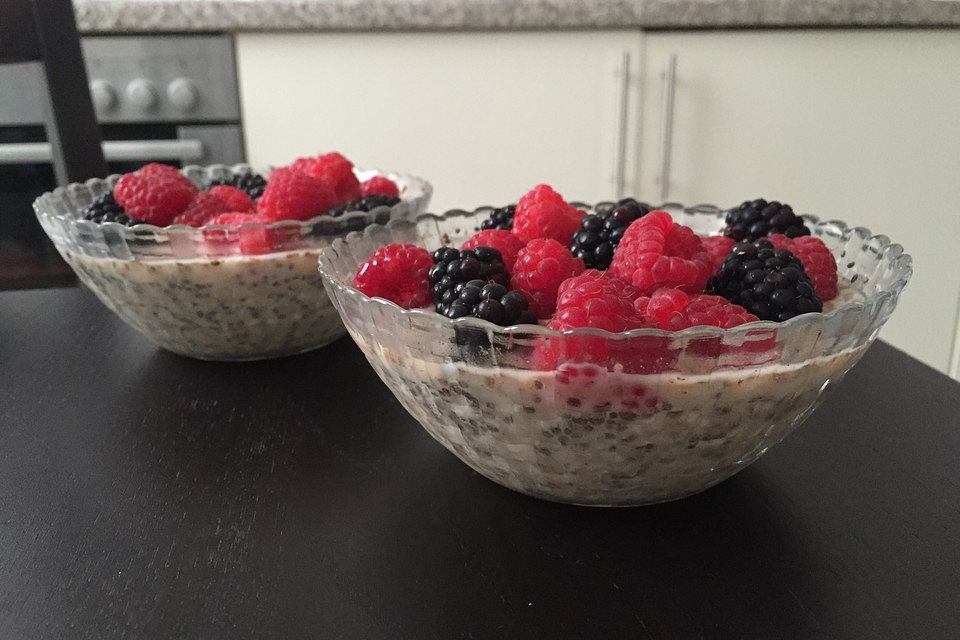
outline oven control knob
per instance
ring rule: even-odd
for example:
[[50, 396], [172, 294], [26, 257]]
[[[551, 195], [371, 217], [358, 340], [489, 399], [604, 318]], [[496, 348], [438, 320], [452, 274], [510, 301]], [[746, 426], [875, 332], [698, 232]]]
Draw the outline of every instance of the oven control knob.
[[131, 81], [126, 88], [126, 97], [134, 107], [142, 111], [150, 111], [156, 108], [158, 101], [158, 92], [153, 82], [144, 78], [138, 78]]
[[118, 105], [118, 100], [116, 91], [110, 83], [102, 79], [95, 79], [90, 82], [89, 86], [92, 98], [96, 110], [104, 112], [113, 110]]
[[171, 81], [167, 87], [167, 96], [171, 103], [175, 105], [178, 109], [184, 112], [188, 112], [193, 110], [198, 106], [200, 99], [199, 92], [194, 82], [187, 78], [179, 77]]

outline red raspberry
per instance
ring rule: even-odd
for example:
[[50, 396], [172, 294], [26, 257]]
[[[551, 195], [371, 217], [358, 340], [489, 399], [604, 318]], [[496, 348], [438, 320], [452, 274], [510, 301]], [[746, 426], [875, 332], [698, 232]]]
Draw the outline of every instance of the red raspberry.
[[291, 168], [278, 168], [270, 175], [264, 192], [258, 202], [258, 211], [267, 218], [274, 221], [290, 219], [305, 220], [323, 213], [337, 205], [337, 198], [326, 182]]
[[[643, 319], [635, 312], [632, 301], [637, 295], [636, 289], [616, 278], [606, 271], [588, 270], [577, 276], [564, 280], [558, 291], [556, 314], [549, 324], [550, 328], [559, 331], [587, 327], [618, 333], [643, 326]], [[611, 369], [618, 362], [630, 357], [621, 350], [622, 343], [605, 337], [588, 335], [565, 335], [552, 337], [549, 343], [540, 344], [534, 356], [536, 367], [549, 369], [569, 363], [588, 363]]]
[[199, 227], [204, 225], [209, 220], [218, 214], [230, 211], [226, 203], [218, 197], [207, 192], [199, 192], [184, 211], [173, 218], [171, 224], [184, 225], [194, 227]]
[[246, 212], [253, 213], [255, 209], [252, 201], [246, 193], [234, 187], [222, 185], [198, 193], [187, 208], [173, 219], [172, 223], [196, 227], [204, 226], [212, 218], [218, 214], [232, 212]]
[[398, 186], [391, 180], [383, 176], [374, 176], [360, 184], [360, 193], [361, 197], [366, 197], [372, 195], [379, 195], [399, 197], [400, 193]]
[[149, 163], [137, 169], [137, 173], [147, 176], [164, 176], [171, 177], [181, 175], [179, 169], [170, 165], [159, 163]]
[[353, 171], [353, 163], [336, 151], [319, 156], [299, 158], [292, 163], [291, 167], [308, 175], [325, 181], [333, 190], [336, 200], [335, 206], [360, 198], [361, 190], [359, 181]]
[[461, 245], [460, 249], [472, 249], [482, 245], [497, 249], [500, 253], [507, 271], [511, 273], [519, 252], [526, 244], [509, 231], [492, 229], [481, 231], [475, 234]]
[[734, 239], [724, 236], [710, 236], [706, 237], [702, 236], [700, 238], [703, 245], [710, 257], [712, 265], [712, 274], [718, 272], [722, 263], [732, 248], [737, 243]]
[[511, 288], [523, 291], [529, 300], [531, 311], [542, 319], [550, 317], [555, 309], [559, 286], [565, 279], [582, 273], [585, 268], [582, 259], [573, 256], [565, 246], [552, 239], [534, 239], [529, 242], [519, 252], [511, 274]]
[[420, 308], [432, 305], [431, 292], [427, 273], [433, 264], [433, 260], [427, 251], [412, 244], [391, 244], [378, 249], [365, 261], [359, 265], [354, 280], [354, 286], [360, 291], [368, 296], [385, 298], [405, 308]]
[[[676, 289], [661, 289], [649, 297], [637, 298], [635, 308], [643, 317], [648, 326], [670, 331], [676, 331], [699, 326], [712, 326], [728, 329], [751, 322], [757, 322], [758, 318], [739, 305], [734, 304], [719, 296], [707, 295], [688, 296]], [[714, 358], [734, 356], [737, 366], [763, 363], [771, 358], [771, 350], [776, 346], [775, 333], [765, 329], [748, 332], [747, 336], [740, 345], [725, 344], [721, 337], [702, 337], [689, 340], [683, 346], [689, 352], [708, 358]]]
[[691, 297], [684, 314], [690, 326], [716, 326], [727, 329], [751, 322], [757, 322], [758, 318], [739, 305], [730, 302], [722, 297], [702, 294]]
[[218, 197], [229, 205], [227, 211], [234, 212], [255, 212], [255, 206], [249, 195], [244, 191], [233, 186], [225, 185], [218, 185], [210, 188], [208, 192]]
[[539, 238], [549, 238], [555, 240], [564, 246], [568, 246], [573, 235], [578, 229], [585, 213], [566, 203], [560, 194], [547, 185], [541, 184], [522, 196], [516, 206], [513, 227], [513, 233], [526, 242]]
[[626, 338], [614, 338], [586, 335], [559, 335], [537, 344], [532, 357], [532, 364], [535, 369], [542, 370], [559, 369], [571, 364], [587, 364], [596, 365], [609, 371], [620, 371], [630, 374], [652, 374], [670, 370], [676, 365], [680, 347], [675, 347], [669, 337], [645, 335], [633, 336]]
[[141, 171], [123, 175], [114, 187], [114, 197], [130, 217], [159, 226], [165, 226], [171, 223], [175, 217], [186, 209], [198, 191], [197, 187], [186, 177], [173, 168], [157, 164], [145, 166], [146, 172]]
[[[608, 275], [613, 282], [603, 284], [604, 296], [597, 295], [597, 278], [588, 271], [581, 276], [567, 280], [561, 287], [557, 313], [549, 328], [561, 330], [583, 325], [606, 329], [622, 327], [621, 331], [646, 326], [675, 332], [694, 326], [715, 326], [727, 328], [758, 320], [744, 309], [718, 296], [698, 295], [690, 296], [676, 289], [659, 289], [651, 296], [638, 297], [633, 303], [629, 302], [637, 290], [626, 284], [613, 285], [618, 280]], [[571, 364], [589, 363], [614, 371], [645, 374], [658, 373], [674, 368], [681, 348], [712, 358], [733, 353], [746, 364], [766, 361], [769, 357], [756, 352], [767, 352], [774, 344], [772, 339], [744, 342], [743, 346], [725, 346], [719, 338], [703, 338], [682, 343], [667, 336], [641, 335], [618, 339], [586, 335], [553, 336], [549, 345], [539, 345], [535, 356], [535, 365], [543, 370]], [[621, 305], [614, 315], [610, 310], [614, 304]], [[605, 320], [612, 315], [622, 320], [613, 322]], [[585, 283], [571, 288], [577, 280]], [[571, 302], [569, 294], [575, 294]]]
[[705, 295], [690, 296], [677, 289], [659, 289], [650, 296], [637, 298], [634, 306], [638, 314], [642, 315], [647, 326], [672, 331], [677, 331], [696, 326], [714, 326], [724, 328], [730, 328], [759, 320], [741, 306], [734, 304], [719, 296]]
[[802, 236], [791, 239], [784, 235], [778, 234], [772, 234], [767, 238], [775, 247], [788, 250], [800, 259], [807, 274], [811, 279], [817, 294], [823, 302], [834, 299], [838, 294], [838, 286], [837, 265], [834, 257], [823, 241], [815, 236]]
[[228, 246], [236, 244], [242, 254], [253, 255], [266, 254], [274, 250], [275, 235], [272, 230], [260, 226], [252, 227], [244, 227], [240, 225], [255, 224], [268, 224], [270, 221], [257, 214], [248, 212], [225, 212], [214, 216], [207, 221], [206, 225], [223, 225], [241, 228], [235, 229], [207, 229], [203, 231], [204, 238], [209, 244]]
[[621, 332], [642, 326], [642, 320], [635, 311], [632, 301], [637, 295], [636, 289], [604, 271], [588, 270], [577, 276], [564, 280], [558, 291], [556, 312], [550, 324], [550, 329], [561, 330], [583, 327], [593, 327], [612, 332]]
[[679, 330], [679, 326], [671, 326], [682, 324], [682, 313], [689, 301], [688, 295], [677, 289], [664, 288], [656, 291], [650, 296], [644, 296], [637, 298], [634, 304], [636, 312], [642, 316], [647, 326], [671, 330]]
[[654, 211], [632, 223], [627, 229], [614, 255], [609, 269], [614, 275], [632, 284], [647, 296], [658, 288], [679, 288], [688, 293], [701, 293], [711, 272], [710, 257], [699, 239], [690, 228], [674, 223], [670, 215], [662, 211]]

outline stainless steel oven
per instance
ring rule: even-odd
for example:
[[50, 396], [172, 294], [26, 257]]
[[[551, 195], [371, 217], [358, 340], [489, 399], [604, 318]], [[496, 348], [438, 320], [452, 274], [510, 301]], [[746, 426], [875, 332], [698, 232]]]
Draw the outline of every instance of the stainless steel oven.
[[[82, 43], [92, 96], [102, 134], [104, 153], [112, 173], [123, 173], [151, 161], [174, 165], [242, 162], [244, 154], [234, 54], [230, 36], [190, 36], [84, 37]], [[25, 288], [65, 285], [74, 281], [70, 270], [60, 259], [33, 216], [32, 200], [56, 186], [50, 147], [45, 138], [44, 76], [39, 63], [0, 65], [0, 289]]]

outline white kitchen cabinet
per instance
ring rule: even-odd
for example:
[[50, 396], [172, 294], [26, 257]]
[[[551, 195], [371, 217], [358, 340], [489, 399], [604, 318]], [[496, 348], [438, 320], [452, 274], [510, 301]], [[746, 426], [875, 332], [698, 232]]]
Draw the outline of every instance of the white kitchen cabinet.
[[[639, 118], [638, 72], [641, 37], [639, 32], [593, 32], [578, 33], [240, 34], [236, 40], [242, 103], [249, 160], [260, 167], [290, 161], [294, 156], [338, 149], [361, 165], [403, 170], [429, 178], [436, 187], [432, 210], [507, 204], [539, 182], [549, 181], [569, 199], [592, 200], [610, 198], [616, 190], [618, 173], [625, 177], [624, 191], [634, 192]], [[625, 75], [624, 60], [632, 64], [632, 79]]]
[[[960, 374], [960, 354], [951, 354], [960, 338], [957, 322], [960, 297], [960, 207], [960, 30], [804, 31], [650, 33], [644, 35], [643, 108], [641, 134], [640, 193], [654, 200], [667, 199], [688, 203], [707, 202], [727, 206], [758, 197], [788, 201], [799, 211], [867, 227], [899, 241], [914, 258], [915, 272], [898, 308], [881, 335], [895, 345], [941, 371]], [[676, 59], [671, 132], [667, 92], [671, 55]]]

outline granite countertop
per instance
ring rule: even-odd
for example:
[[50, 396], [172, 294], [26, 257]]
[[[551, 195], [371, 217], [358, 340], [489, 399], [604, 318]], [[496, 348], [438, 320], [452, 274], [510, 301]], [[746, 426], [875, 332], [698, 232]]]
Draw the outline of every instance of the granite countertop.
[[626, 28], [836, 27], [960, 26], [960, 1], [956, 0], [75, 0], [79, 27], [83, 32], [285, 31], [360, 30], [434, 30]]

